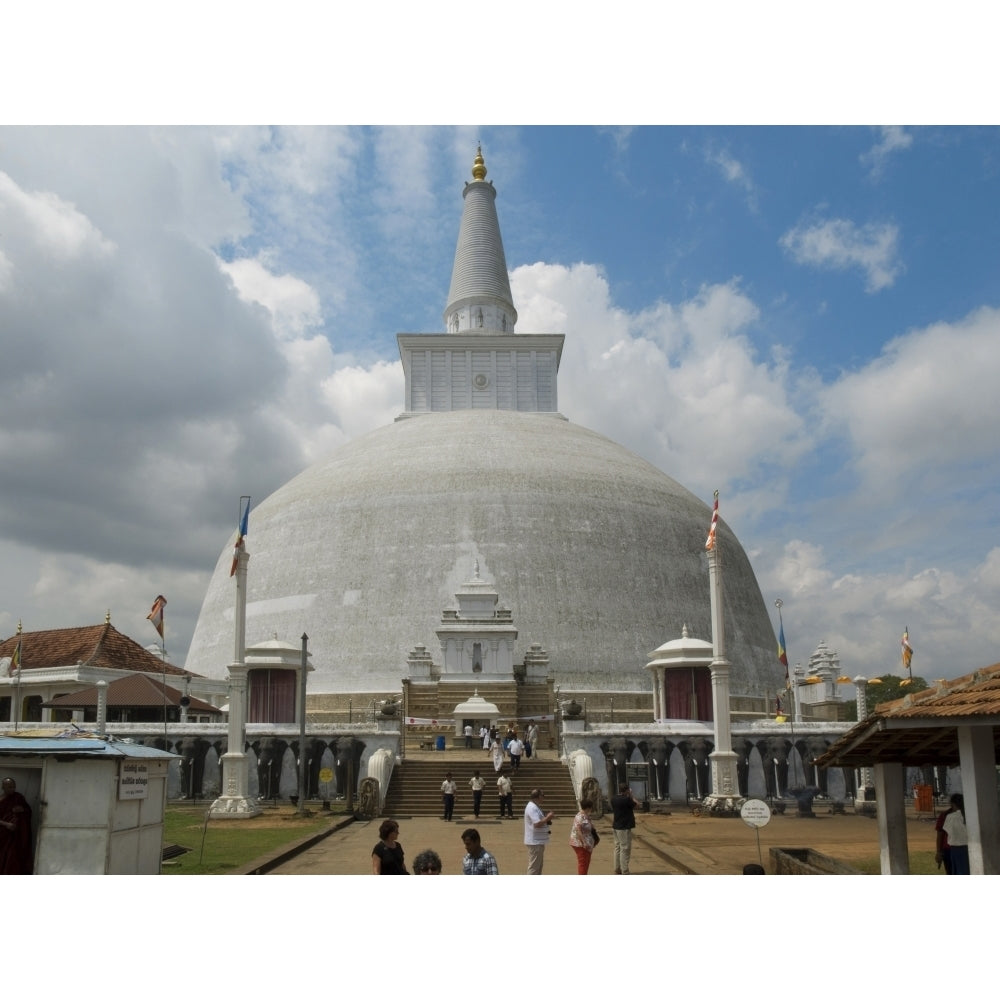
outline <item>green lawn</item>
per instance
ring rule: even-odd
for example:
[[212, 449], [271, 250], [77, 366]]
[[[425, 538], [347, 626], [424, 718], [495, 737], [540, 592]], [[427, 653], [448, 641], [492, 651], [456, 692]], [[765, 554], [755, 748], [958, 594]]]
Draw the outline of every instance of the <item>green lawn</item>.
[[[911, 851], [909, 855], [911, 875], [923, 875], [944, 874], [943, 868], [939, 870], [934, 861], [935, 855], [934, 851]], [[850, 861], [850, 865], [865, 874], [880, 874], [880, 859], [878, 855], [869, 858]]]
[[208, 806], [168, 805], [164, 825], [163, 846], [177, 845], [187, 848], [187, 852], [163, 861], [162, 874], [206, 875], [234, 873], [265, 855], [327, 829], [345, 817], [343, 803], [333, 803], [329, 812], [310, 806], [311, 816], [297, 818], [291, 805], [265, 809], [260, 816], [244, 819], [206, 819]]

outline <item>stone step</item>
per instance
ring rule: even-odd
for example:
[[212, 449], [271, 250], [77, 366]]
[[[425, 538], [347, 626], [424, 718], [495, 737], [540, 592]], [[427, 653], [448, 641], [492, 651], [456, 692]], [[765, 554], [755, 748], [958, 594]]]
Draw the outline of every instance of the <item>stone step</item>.
[[[455, 814], [463, 816], [472, 814], [472, 792], [468, 784], [478, 764], [477, 760], [452, 758], [445, 760], [402, 760], [394, 769], [383, 811], [388, 816], [432, 816], [441, 814], [442, 804], [440, 786], [449, 770], [457, 786]], [[568, 770], [561, 762], [534, 760], [525, 764], [518, 773], [511, 774], [508, 766], [504, 770], [512, 780], [515, 818], [522, 815], [530, 790], [535, 787], [542, 787], [546, 793], [545, 808], [562, 817], [573, 815], [578, 808]], [[496, 784], [497, 776], [491, 765], [478, 767], [486, 785], [483, 791], [481, 816], [496, 816], [498, 801]]]

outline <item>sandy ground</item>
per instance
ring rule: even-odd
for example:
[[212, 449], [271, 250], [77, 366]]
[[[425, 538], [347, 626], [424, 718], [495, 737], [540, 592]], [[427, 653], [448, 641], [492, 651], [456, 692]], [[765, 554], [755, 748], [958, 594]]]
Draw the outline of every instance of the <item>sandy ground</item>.
[[[631, 865], [632, 874], [660, 875], [681, 874], [741, 874], [744, 864], [758, 862], [771, 874], [770, 847], [810, 848], [850, 866], [858, 859], [877, 858], [879, 852], [876, 820], [855, 814], [833, 815], [823, 803], [815, 804], [815, 818], [799, 817], [792, 812], [773, 816], [767, 825], [757, 830], [736, 817], [697, 816], [685, 808], [666, 814], [638, 814]], [[471, 825], [479, 830], [484, 846], [496, 856], [502, 874], [525, 874], [526, 860], [521, 820], [478, 819], [468, 815], [447, 823], [437, 817], [400, 817], [400, 838], [409, 864], [418, 852], [430, 847], [440, 853], [445, 874], [460, 874], [464, 849], [460, 834]], [[331, 834], [313, 847], [275, 868], [273, 874], [369, 874], [371, 850], [377, 841], [380, 819], [371, 822], [359, 821]], [[544, 874], [576, 874], [576, 858], [568, 842], [572, 817], [556, 817], [545, 856]], [[613, 849], [610, 814], [596, 823], [602, 839], [594, 854], [590, 874], [611, 874]], [[908, 837], [911, 851], [934, 849], [933, 825], [922, 819], [908, 819]]]

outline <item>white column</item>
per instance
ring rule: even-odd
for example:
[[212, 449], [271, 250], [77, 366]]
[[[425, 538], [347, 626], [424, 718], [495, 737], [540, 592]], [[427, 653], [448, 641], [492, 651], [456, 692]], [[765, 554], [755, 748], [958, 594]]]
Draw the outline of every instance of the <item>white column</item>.
[[874, 774], [877, 804], [877, 819], [879, 835], [881, 874], [886, 875], [909, 875], [909, 864], [904, 795], [904, 769], [900, 762], [876, 764]]
[[730, 696], [729, 679], [731, 667], [725, 655], [723, 600], [719, 541], [709, 552], [710, 590], [713, 642], [713, 660], [710, 666], [712, 690], [715, 746], [709, 758], [713, 793], [706, 798], [706, 806], [712, 812], [732, 812], [739, 808], [741, 801], [737, 776], [737, 759], [731, 745]]
[[959, 726], [957, 730], [966, 823], [969, 837], [969, 852], [970, 874], [1000, 875], [1000, 847], [995, 838], [983, 838], [982, 831], [996, 830], [998, 823], [998, 806], [996, 784], [996, 766], [993, 730], [992, 726]]
[[[863, 721], [868, 717], [866, 693], [868, 678], [858, 675], [853, 682], [856, 688], [856, 705], [858, 721]], [[872, 769], [868, 767], [861, 767], [860, 772], [860, 780], [856, 795], [856, 801], [864, 801], [864, 787], [874, 787]]]
[[222, 794], [213, 802], [210, 811], [213, 816], [240, 818], [258, 815], [261, 811], [258, 802], [249, 797], [248, 758], [244, 752], [247, 711], [247, 666], [245, 662], [246, 580], [249, 556], [244, 547], [238, 554], [236, 578], [236, 602], [234, 618], [234, 661], [229, 666], [229, 700], [228, 749], [221, 759], [222, 771]]

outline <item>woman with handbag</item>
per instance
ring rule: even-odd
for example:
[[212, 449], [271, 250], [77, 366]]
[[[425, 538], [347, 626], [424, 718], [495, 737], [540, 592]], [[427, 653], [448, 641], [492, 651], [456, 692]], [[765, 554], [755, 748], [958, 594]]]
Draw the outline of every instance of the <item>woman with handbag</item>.
[[592, 853], [599, 842], [599, 836], [590, 818], [594, 803], [590, 798], [582, 798], [579, 803], [580, 809], [574, 818], [570, 838], [570, 844], [577, 855], [578, 874], [583, 875], [588, 874]]

